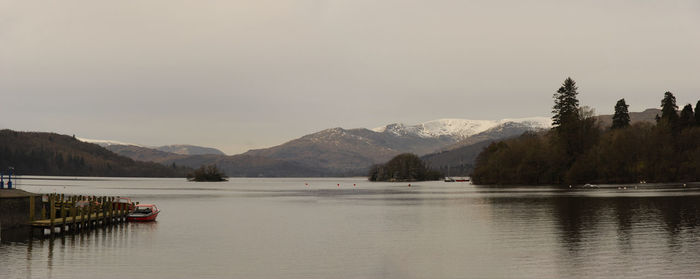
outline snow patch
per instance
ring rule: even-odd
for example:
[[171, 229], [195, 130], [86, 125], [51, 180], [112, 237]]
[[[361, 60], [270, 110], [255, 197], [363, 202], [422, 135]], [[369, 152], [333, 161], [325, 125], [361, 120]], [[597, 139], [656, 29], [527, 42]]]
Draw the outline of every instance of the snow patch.
[[96, 144], [101, 146], [120, 145], [130, 145], [134, 146], [145, 147], [137, 144], [121, 142], [112, 140], [108, 140], [90, 139], [77, 137], [77, 139], [83, 142], [91, 143]]
[[396, 123], [372, 129], [373, 131], [381, 133], [388, 132], [397, 135], [407, 135], [411, 134], [425, 138], [430, 138], [444, 136], [464, 138], [483, 132], [507, 123], [519, 123], [537, 129], [551, 128], [551, 119], [544, 117], [530, 117], [528, 118], [513, 118], [497, 120], [480, 120], [458, 119], [439, 119], [425, 122], [414, 125], [408, 126], [401, 123]]

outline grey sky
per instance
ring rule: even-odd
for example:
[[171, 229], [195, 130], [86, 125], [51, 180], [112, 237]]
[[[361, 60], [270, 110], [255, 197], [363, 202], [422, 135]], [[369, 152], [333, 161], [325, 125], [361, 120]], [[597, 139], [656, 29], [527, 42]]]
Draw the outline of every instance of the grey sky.
[[579, 84], [581, 103], [595, 108], [598, 113], [611, 113], [616, 100], [625, 97], [632, 111], [658, 106], [665, 90], [674, 92], [680, 105], [700, 100], [700, 1], [463, 1], [359, 0], [335, 1], [308, 0], [194, 1], [14, 1], [0, 0], [0, 127], [20, 130], [51, 131], [89, 138], [108, 139], [152, 145], [187, 143], [217, 147], [230, 154], [279, 144], [296, 137], [330, 127], [374, 127], [393, 122], [415, 123], [440, 118], [493, 119], [550, 115], [552, 95], [566, 76], [572, 76]]

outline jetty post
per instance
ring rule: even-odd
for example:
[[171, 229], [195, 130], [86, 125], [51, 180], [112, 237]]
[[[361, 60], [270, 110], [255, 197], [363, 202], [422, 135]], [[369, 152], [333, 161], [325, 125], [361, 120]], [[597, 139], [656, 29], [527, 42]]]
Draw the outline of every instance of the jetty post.
[[66, 209], [67, 201], [65, 198], [64, 194], [61, 194], [61, 201], [62, 199], [61, 206], [61, 215], [62, 219], [61, 226], [61, 230], [60, 228], [61, 233], [64, 233], [66, 230], [66, 225], [68, 209], [67, 207]]
[[34, 221], [35, 217], [35, 210], [36, 212], [35, 206], [35, 202], [36, 204], [35, 198], [31, 197], [29, 199], [29, 222]]
[[54, 226], [56, 214], [55, 203], [55, 197], [53, 194], [49, 196], [49, 215], [50, 219], [49, 226], [50, 234], [53, 234], [54, 230]]
[[12, 189], [12, 176], [14, 168], [13, 167], [9, 167], [8, 170], [8, 178], [7, 187], [8, 189]]

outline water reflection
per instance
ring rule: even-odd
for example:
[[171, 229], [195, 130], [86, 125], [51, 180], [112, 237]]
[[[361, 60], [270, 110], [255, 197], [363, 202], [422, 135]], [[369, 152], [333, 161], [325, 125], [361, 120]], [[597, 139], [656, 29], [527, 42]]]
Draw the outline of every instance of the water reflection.
[[678, 196], [674, 197], [614, 197], [606, 198], [594, 197], [566, 197], [542, 201], [548, 204], [551, 200], [554, 216], [559, 224], [559, 229], [562, 233], [561, 242], [571, 245], [572, 251], [585, 235], [596, 235], [596, 231], [600, 231], [603, 222], [611, 219], [615, 220], [617, 238], [622, 246], [628, 246], [633, 233], [638, 230], [653, 229], [659, 232], [665, 232], [670, 244], [674, 244], [690, 232], [697, 230], [700, 198], [696, 196]]
[[[644, 276], [644, 272], [676, 274], [680, 270], [689, 274], [700, 271], [697, 264], [700, 259], [700, 251], [696, 236], [700, 233], [698, 216], [700, 212], [700, 196], [694, 195], [663, 196], [659, 197], [647, 196], [612, 196], [563, 195], [546, 197], [488, 197], [485, 202], [491, 206], [491, 219], [496, 220], [494, 224], [499, 232], [511, 232], [502, 237], [504, 250], [508, 247], [521, 248], [522, 238], [520, 234], [524, 235], [528, 242], [525, 246], [539, 245], [540, 249], [546, 250], [549, 246], [557, 255], [556, 263], [561, 269], [559, 275], [578, 277], [585, 274], [595, 277], [616, 275], [625, 276]], [[544, 257], [538, 259], [533, 254], [527, 261], [532, 263], [552, 261]], [[605, 265], [604, 270], [599, 267]]]
[[[0, 278], [28, 277], [45, 278], [90, 278], [98, 273], [110, 278], [148, 276], [156, 278], [212, 277], [217, 278], [334, 278], [476, 278], [667, 277], [693, 277], [700, 272], [699, 215], [700, 192], [677, 191], [673, 188], [628, 192], [606, 189], [579, 191], [555, 188], [490, 188], [448, 183], [417, 183], [409, 187], [399, 184], [376, 184], [338, 189], [334, 180], [324, 188], [317, 182], [310, 188], [295, 180], [288, 184], [265, 180], [249, 184], [234, 181], [230, 184], [204, 184], [200, 192], [192, 183], [155, 180], [132, 195], [157, 203], [167, 213], [159, 217], [159, 222], [122, 224], [52, 239], [11, 242], [0, 243], [0, 268]], [[103, 191], [108, 192], [118, 188], [120, 181], [104, 181]], [[68, 190], [82, 191], [83, 185]]]
[[30, 241], [31, 237], [31, 228], [22, 226], [23, 227], [4, 228], [0, 229], [0, 245], [4, 244], [15, 243], [26, 243]]
[[[96, 257], [120, 251], [123, 257], [128, 257], [128, 252], [123, 251], [130, 247], [135, 234], [152, 233], [159, 229], [156, 222], [139, 224], [123, 223], [110, 226], [63, 235], [27, 240], [27, 235], [14, 230], [3, 232], [3, 242], [0, 246], [0, 278], [12, 278], [20, 274], [24, 274], [19, 277], [34, 278], [52, 278], [56, 269], [64, 269], [67, 265], [76, 268], [85, 268], [89, 269], [100, 268], [99, 266], [93, 267], [85, 266]], [[55, 275], [62, 278], [64, 275]]]

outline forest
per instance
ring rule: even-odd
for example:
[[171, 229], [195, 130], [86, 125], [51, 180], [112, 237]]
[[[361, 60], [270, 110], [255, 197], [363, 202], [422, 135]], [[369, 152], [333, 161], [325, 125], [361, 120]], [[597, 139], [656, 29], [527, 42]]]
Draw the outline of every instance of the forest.
[[679, 113], [675, 96], [670, 92], [665, 92], [661, 102], [661, 115], [657, 115], [655, 124], [647, 123], [630, 124], [628, 106], [624, 98], [616, 102], [612, 126], [608, 128], [601, 128], [591, 109], [579, 105], [576, 83], [569, 77], [554, 95], [553, 118], [553, 129], [539, 133], [526, 133], [516, 138], [492, 143], [478, 155], [472, 177], [475, 184], [558, 185], [594, 183], [685, 182], [698, 181], [700, 177], [700, 100], [693, 111], [692, 104], [686, 104]]
[[6, 129], [0, 131], [0, 170], [6, 170], [13, 166], [17, 175], [49, 175], [72, 176], [153, 177], [184, 177], [191, 169], [174, 165], [166, 166], [154, 163], [135, 161], [129, 158], [117, 155], [99, 145], [79, 141], [74, 137], [52, 133], [34, 132], [20, 132]]

